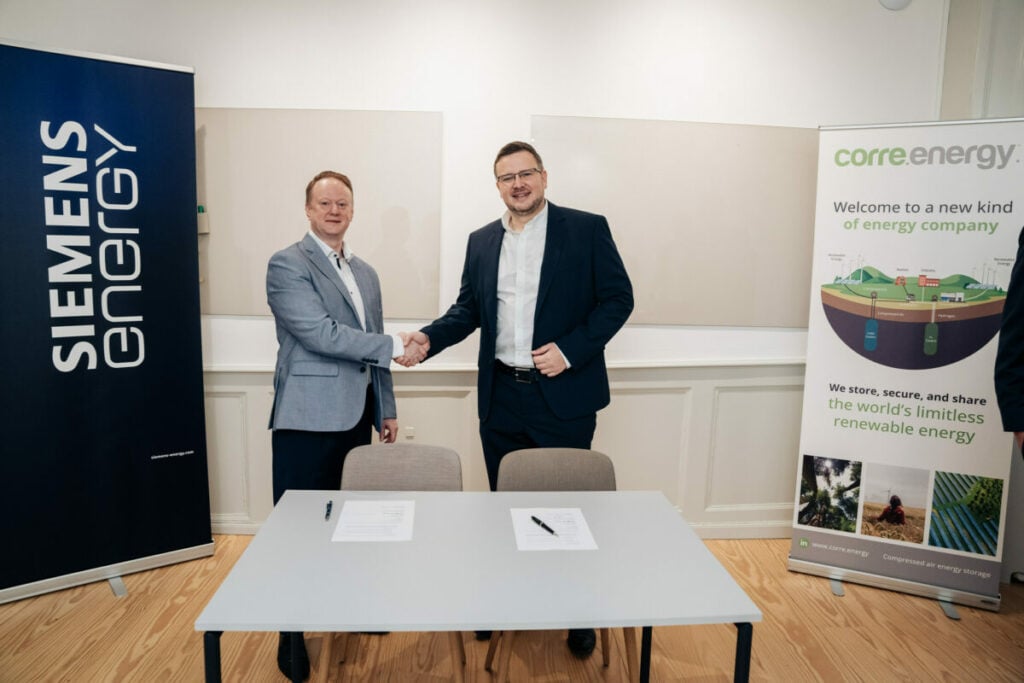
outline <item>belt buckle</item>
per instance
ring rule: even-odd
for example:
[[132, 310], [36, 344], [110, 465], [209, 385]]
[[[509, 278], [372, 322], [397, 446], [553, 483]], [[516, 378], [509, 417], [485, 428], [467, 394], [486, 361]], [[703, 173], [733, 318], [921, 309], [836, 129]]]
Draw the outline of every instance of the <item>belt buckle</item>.
[[532, 383], [533, 381], [532, 369], [526, 368], [513, 367], [515, 381], [521, 383]]

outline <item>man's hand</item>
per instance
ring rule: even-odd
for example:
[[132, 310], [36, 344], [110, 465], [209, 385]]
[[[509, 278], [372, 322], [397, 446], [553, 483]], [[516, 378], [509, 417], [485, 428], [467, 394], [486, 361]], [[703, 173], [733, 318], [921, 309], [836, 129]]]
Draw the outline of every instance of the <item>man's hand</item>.
[[383, 420], [379, 438], [382, 443], [394, 443], [397, 437], [398, 429], [398, 421], [394, 418], [388, 418]]
[[400, 332], [399, 335], [403, 342], [404, 348], [403, 355], [396, 358], [396, 362], [405, 367], [412, 367], [425, 359], [429, 348], [429, 338], [421, 331], [413, 332]]
[[548, 343], [532, 351], [534, 364], [538, 371], [546, 377], [554, 377], [562, 373], [567, 367], [565, 359], [556, 344], [552, 343]]

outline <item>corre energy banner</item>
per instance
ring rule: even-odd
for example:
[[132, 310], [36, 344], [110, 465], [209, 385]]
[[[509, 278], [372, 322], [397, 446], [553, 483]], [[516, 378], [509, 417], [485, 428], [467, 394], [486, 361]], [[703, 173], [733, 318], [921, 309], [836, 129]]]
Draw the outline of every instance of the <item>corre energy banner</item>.
[[0, 565], [0, 601], [138, 569], [141, 558], [153, 558], [152, 566], [169, 562], [212, 552], [204, 425], [197, 253], [193, 74], [186, 70], [0, 45], [0, 223], [5, 253], [0, 278], [2, 392], [0, 396], [0, 471], [4, 558]]
[[806, 375], [790, 569], [996, 609], [1012, 441], [1001, 429], [992, 380], [997, 336], [1018, 235], [1024, 222], [1024, 120], [994, 120], [931, 125], [827, 129], [821, 131]]

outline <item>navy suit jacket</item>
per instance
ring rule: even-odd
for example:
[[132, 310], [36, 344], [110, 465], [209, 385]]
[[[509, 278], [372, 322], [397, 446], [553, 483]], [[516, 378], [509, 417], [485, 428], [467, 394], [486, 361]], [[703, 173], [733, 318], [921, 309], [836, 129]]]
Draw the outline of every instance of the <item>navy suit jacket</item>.
[[1019, 236], [1019, 245], [1009, 284], [1004, 308], [995, 368], [995, 387], [1004, 430], [1009, 431], [1024, 431], [1024, 228]]
[[[548, 204], [547, 231], [535, 314], [533, 349], [554, 341], [572, 366], [554, 378], [539, 378], [539, 387], [551, 411], [560, 419], [573, 419], [597, 412], [611, 401], [604, 352], [605, 345], [624, 324], [634, 307], [631, 284], [604, 217]], [[443, 316], [423, 329], [430, 339], [430, 356], [459, 342], [479, 327], [478, 413], [482, 421], [488, 416], [492, 391], [497, 331], [497, 274], [504, 229], [499, 219], [470, 234], [458, 298]]]

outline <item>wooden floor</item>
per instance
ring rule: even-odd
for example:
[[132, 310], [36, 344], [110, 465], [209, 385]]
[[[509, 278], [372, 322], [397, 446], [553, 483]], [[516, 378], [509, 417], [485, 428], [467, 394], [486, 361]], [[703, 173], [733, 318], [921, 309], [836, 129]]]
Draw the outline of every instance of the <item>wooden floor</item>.
[[[1002, 585], [1002, 610], [997, 613], [959, 606], [960, 621], [948, 619], [933, 600], [849, 584], [844, 598], [833, 597], [827, 580], [786, 571], [787, 539], [707, 541], [708, 546], [762, 610], [765, 621], [754, 625], [752, 680], [766, 681], [1024, 681], [1024, 585]], [[0, 606], [0, 683], [35, 681], [199, 681], [203, 680], [202, 637], [193, 630], [193, 622], [252, 537], [217, 536], [216, 556], [127, 576], [128, 596], [116, 598], [105, 581]], [[452, 675], [447, 642], [443, 634], [396, 634], [350, 638], [350, 655], [344, 664], [332, 663], [327, 672], [332, 681], [445, 681]], [[652, 681], [731, 681], [736, 629], [723, 625], [654, 628]], [[510, 673], [513, 681], [624, 681], [626, 677], [621, 631], [613, 632], [611, 666], [604, 670], [599, 653], [582, 663], [567, 654], [563, 632], [533, 632], [518, 639]], [[225, 633], [222, 638], [224, 681], [285, 681], [276, 668], [276, 633]], [[487, 646], [466, 635], [466, 678], [469, 683], [493, 681], [482, 665]], [[323, 644], [322, 634], [306, 635], [314, 659]]]

